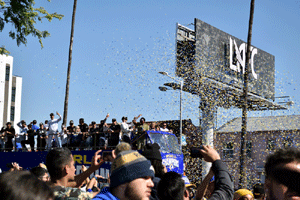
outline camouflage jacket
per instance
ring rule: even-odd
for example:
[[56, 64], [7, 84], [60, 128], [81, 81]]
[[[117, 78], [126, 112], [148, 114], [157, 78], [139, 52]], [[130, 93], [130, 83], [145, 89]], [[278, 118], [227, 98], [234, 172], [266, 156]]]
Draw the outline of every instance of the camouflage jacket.
[[74, 199], [83, 200], [89, 200], [93, 198], [93, 193], [91, 192], [85, 192], [78, 188], [66, 187], [60, 186], [56, 186], [52, 188], [54, 192], [55, 198], [55, 200], [76, 200]]

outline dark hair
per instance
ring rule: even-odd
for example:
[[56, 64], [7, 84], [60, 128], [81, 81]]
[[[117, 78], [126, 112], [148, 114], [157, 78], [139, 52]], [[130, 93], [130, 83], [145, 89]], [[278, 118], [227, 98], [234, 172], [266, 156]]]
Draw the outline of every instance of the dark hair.
[[0, 175], [0, 200], [13, 200], [17, 199], [36, 200], [45, 200], [54, 199], [54, 195], [52, 190], [47, 184], [40, 180], [28, 171], [13, 171], [11, 172], [5, 172], [1, 174]]
[[155, 177], [156, 177], [163, 178], [161, 177], [165, 174], [164, 170], [164, 167], [162, 163], [162, 161], [150, 159], [151, 163], [151, 164], [153, 167], [155, 171]]
[[183, 199], [185, 188], [184, 180], [182, 179], [181, 175], [175, 172], [169, 172], [164, 174], [157, 187], [157, 192], [160, 199], [169, 200], [183, 200]]
[[35, 167], [31, 169], [30, 172], [38, 178], [42, 178], [47, 172], [48, 174], [48, 172], [45, 168], [39, 167]]
[[144, 120], [144, 123], [146, 121], [144, 117], [143, 117], [139, 120]]
[[51, 180], [53, 181], [61, 179], [63, 176], [63, 168], [65, 165], [69, 165], [72, 160], [71, 155], [72, 155], [71, 151], [67, 148], [56, 148], [49, 151], [46, 158], [46, 164]]
[[36, 124], [38, 122], [35, 120], [33, 120], [33, 124]]
[[273, 176], [272, 172], [275, 167], [280, 164], [285, 164], [290, 163], [295, 161], [300, 162], [300, 151], [294, 148], [289, 148], [285, 149], [280, 149], [274, 153], [268, 156], [265, 165], [266, 178], [267, 177]]
[[27, 127], [30, 128], [33, 126], [30, 124], [29, 123]]

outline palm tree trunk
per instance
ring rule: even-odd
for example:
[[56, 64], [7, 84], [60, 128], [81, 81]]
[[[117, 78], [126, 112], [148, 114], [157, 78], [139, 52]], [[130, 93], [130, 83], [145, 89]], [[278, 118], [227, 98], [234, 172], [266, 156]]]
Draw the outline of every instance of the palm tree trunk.
[[247, 112], [248, 104], [247, 100], [248, 90], [248, 72], [250, 56], [250, 51], [252, 35], [253, 16], [254, 14], [254, 6], [255, 0], [251, 0], [250, 16], [249, 23], [248, 33], [247, 44], [246, 61], [244, 77], [243, 99], [242, 120], [241, 142], [241, 146], [240, 165], [240, 177], [239, 188], [246, 188], [245, 183], [246, 178], [245, 161], [246, 155], [245, 140], [245, 136], [247, 132]]
[[72, 56], [73, 38], [74, 34], [75, 16], [77, 3], [77, 0], [74, 0], [73, 11], [72, 18], [71, 33], [70, 37], [69, 54], [68, 64], [67, 77], [66, 87], [65, 98], [64, 107], [63, 124], [66, 125], [67, 123], [68, 105], [69, 94], [69, 90], [70, 74], [71, 70]]

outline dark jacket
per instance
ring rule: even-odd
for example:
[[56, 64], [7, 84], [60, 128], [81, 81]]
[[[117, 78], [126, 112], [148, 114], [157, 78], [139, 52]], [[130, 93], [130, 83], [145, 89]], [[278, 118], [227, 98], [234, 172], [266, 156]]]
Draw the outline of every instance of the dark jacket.
[[161, 179], [157, 177], [154, 177], [153, 179], [154, 187], [152, 187], [151, 192], [150, 200], [159, 200], [159, 198], [157, 192], [157, 188], [158, 184]]
[[230, 175], [226, 165], [220, 160], [216, 160], [212, 165], [212, 169], [215, 175], [215, 189], [212, 194], [212, 196], [208, 199], [211, 200], [232, 200], [234, 195], [233, 182]]

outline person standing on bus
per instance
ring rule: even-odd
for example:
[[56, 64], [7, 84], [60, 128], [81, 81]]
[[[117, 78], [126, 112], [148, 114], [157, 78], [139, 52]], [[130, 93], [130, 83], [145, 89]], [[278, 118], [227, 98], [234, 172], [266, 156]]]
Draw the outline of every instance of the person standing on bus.
[[122, 135], [122, 139], [123, 141], [129, 143], [130, 145], [131, 131], [133, 131], [132, 127], [135, 125], [131, 122], [130, 124], [127, 124], [127, 117], [124, 117], [123, 115], [122, 120], [121, 127]]
[[11, 126], [11, 122], [7, 122], [6, 124], [7, 128], [4, 131], [5, 135], [7, 139], [7, 142], [5, 143], [5, 147], [8, 152], [11, 152], [13, 148], [12, 138], [13, 139], [15, 135], [15, 129]]
[[52, 112], [50, 115], [51, 120], [48, 121], [49, 127], [48, 136], [47, 149], [49, 150], [52, 146], [52, 139], [56, 139], [55, 140], [57, 143], [58, 147], [61, 147], [61, 140], [59, 136], [58, 127], [58, 122], [61, 121], [61, 116], [57, 111], [56, 113], [59, 117], [58, 119], [54, 119], [54, 115]]

